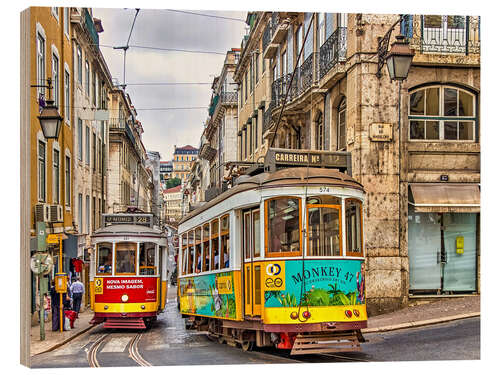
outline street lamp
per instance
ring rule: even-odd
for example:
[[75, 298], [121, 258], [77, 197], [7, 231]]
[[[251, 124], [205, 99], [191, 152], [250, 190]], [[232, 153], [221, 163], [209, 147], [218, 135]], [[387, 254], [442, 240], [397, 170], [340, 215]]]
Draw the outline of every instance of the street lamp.
[[[59, 115], [58, 108], [54, 104], [54, 100], [48, 99], [39, 116], [37, 116], [39, 120], [45, 139], [57, 139], [59, 136], [61, 122], [63, 118]], [[51, 78], [47, 78], [47, 85], [32, 85], [32, 87], [43, 87], [48, 88], [49, 92], [49, 98], [50, 98], [50, 90], [52, 89], [51, 82]]]
[[409, 43], [404, 41], [405, 37], [402, 35], [396, 36], [396, 41], [392, 44], [391, 49], [386, 58], [386, 61], [389, 75], [391, 80], [404, 81], [408, 76], [409, 71], [412, 60], [415, 53], [409, 46]]

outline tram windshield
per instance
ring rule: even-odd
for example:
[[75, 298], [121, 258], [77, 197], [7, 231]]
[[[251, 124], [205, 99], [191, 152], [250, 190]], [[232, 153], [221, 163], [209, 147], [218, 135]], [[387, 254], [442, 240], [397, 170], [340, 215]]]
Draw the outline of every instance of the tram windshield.
[[156, 245], [153, 243], [140, 243], [139, 250], [139, 275], [153, 275], [157, 274], [157, 270], [155, 262], [156, 254]]
[[289, 253], [296, 253], [300, 252], [300, 198], [285, 197], [273, 199], [266, 201], [267, 215], [266, 219], [267, 229], [267, 252], [270, 256], [283, 255], [292, 255]]
[[97, 270], [96, 274], [102, 275], [107, 274], [111, 274], [112, 270], [112, 243], [100, 243], [97, 248]]
[[126, 274], [130, 275], [136, 273], [136, 259], [137, 243], [128, 242], [116, 243], [115, 266], [115, 275]]

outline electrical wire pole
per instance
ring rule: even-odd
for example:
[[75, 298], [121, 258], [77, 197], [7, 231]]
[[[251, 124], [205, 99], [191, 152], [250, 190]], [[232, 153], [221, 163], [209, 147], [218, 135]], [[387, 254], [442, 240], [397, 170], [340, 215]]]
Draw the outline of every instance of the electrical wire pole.
[[129, 48], [129, 43], [131, 36], [136, 20], [138, 14], [140, 10], [139, 8], [136, 8], [136, 12], [131, 28], [126, 45], [125, 46], [117, 47], [113, 47], [113, 49], [122, 49], [124, 52], [123, 73], [123, 82], [122, 87], [124, 91], [126, 87], [126, 55], [127, 51]]

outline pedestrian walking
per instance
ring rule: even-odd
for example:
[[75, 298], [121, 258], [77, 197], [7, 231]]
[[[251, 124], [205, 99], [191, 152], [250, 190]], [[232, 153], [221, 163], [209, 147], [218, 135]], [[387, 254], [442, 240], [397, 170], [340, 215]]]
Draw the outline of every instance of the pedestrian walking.
[[75, 282], [71, 284], [70, 291], [71, 292], [73, 299], [73, 306], [72, 310], [76, 312], [78, 314], [80, 310], [82, 297], [85, 290], [84, 286], [81, 282], [79, 277], [77, 277]]

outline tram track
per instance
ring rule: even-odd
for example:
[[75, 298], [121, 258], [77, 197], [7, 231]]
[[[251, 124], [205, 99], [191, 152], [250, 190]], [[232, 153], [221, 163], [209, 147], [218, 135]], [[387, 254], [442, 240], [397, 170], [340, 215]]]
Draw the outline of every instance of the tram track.
[[[144, 332], [141, 332], [132, 337], [128, 344], [128, 353], [130, 358], [140, 366], [145, 367], [149, 367], [154, 366], [144, 359], [141, 355], [138, 348], [139, 342]], [[87, 360], [91, 368], [102, 367], [98, 360], [97, 356], [101, 347], [103, 343], [108, 337], [112, 340], [114, 335], [111, 333], [106, 333], [99, 337], [90, 347], [87, 352]]]

